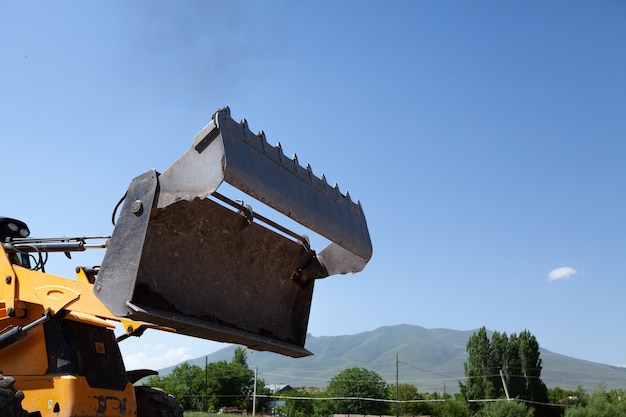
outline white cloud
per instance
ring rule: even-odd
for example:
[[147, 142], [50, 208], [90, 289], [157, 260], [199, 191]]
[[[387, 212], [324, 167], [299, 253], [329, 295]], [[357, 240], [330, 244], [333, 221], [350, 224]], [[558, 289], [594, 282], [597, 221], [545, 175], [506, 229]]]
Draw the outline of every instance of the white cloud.
[[142, 351], [124, 356], [125, 365], [127, 370], [140, 369], [159, 369], [170, 366], [176, 365], [181, 362], [191, 359], [191, 355], [189, 355], [190, 348], [186, 347], [171, 348], [164, 352], [161, 351], [165, 346], [161, 345], [152, 349], [152, 351]]
[[561, 280], [562, 279], [567, 279], [576, 274], [577, 272], [574, 268], [570, 267], [561, 267], [551, 270], [547, 277], [549, 281]]

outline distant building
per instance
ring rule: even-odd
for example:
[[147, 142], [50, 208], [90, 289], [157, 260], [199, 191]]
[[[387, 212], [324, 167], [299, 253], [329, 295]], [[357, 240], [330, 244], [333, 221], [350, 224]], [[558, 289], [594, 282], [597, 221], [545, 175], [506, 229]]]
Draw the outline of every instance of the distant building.
[[[265, 386], [270, 390], [272, 395], [279, 395], [290, 391], [294, 388], [287, 384], [269, 384]], [[267, 412], [271, 414], [275, 414], [276, 407], [280, 407], [285, 405], [285, 400], [279, 399], [272, 399], [269, 403]]]

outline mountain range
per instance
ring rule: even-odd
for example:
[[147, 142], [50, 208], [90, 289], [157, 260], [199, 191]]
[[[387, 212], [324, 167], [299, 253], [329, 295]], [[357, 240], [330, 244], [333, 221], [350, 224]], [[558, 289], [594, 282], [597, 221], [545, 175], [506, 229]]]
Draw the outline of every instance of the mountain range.
[[[247, 362], [250, 369], [256, 369], [259, 377], [268, 385], [289, 385], [293, 387], [325, 387], [330, 379], [345, 369], [355, 367], [364, 368], [376, 372], [389, 383], [409, 383], [415, 385], [422, 392], [454, 393], [459, 391], [459, 381], [464, 382], [464, 364], [467, 358], [466, 343], [476, 330], [462, 331], [446, 329], [427, 329], [419, 326], [402, 324], [382, 327], [375, 330], [351, 335], [316, 337], [308, 334], [305, 347], [312, 352], [313, 356], [295, 359], [268, 352], [247, 351]], [[590, 391], [603, 382], [608, 389], [626, 388], [626, 368], [596, 363], [564, 356], [544, 349], [540, 349], [543, 368], [541, 376], [548, 388], [560, 387], [564, 389], [575, 389], [580, 386]], [[237, 345], [230, 345], [209, 355], [186, 361], [203, 368], [206, 362], [231, 361]], [[160, 375], [167, 375], [174, 367], [159, 370]]]

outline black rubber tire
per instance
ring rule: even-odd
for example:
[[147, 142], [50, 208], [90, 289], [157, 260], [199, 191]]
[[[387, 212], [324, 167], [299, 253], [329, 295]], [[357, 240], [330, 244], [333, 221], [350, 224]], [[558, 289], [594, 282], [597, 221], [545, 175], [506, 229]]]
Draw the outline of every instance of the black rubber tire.
[[175, 401], [174, 397], [159, 389], [145, 386], [135, 386], [135, 393], [137, 404], [137, 417], [183, 417], [183, 408]]
[[0, 417], [27, 417], [29, 413], [22, 409], [21, 403], [24, 398], [23, 392], [15, 389], [14, 384], [15, 381], [13, 377], [4, 377], [0, 371]]

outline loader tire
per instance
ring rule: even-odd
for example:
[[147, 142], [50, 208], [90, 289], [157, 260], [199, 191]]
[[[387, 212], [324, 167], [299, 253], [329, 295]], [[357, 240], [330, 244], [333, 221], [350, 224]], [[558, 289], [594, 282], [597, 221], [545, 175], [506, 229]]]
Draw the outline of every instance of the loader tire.
[[4, 377], [0, 371], [0, 417], [27, 417], [28, 413], [22, 407], [21, 403], [24, 397], [23, 392], [15, 389], [14, 384], [15, 381], [13, 377]]
[[137, 417], [183, 417], [183, 408], [175, 401], [174, 397], [159, 389], [145, 386], [134, 386], [137, 405]]

